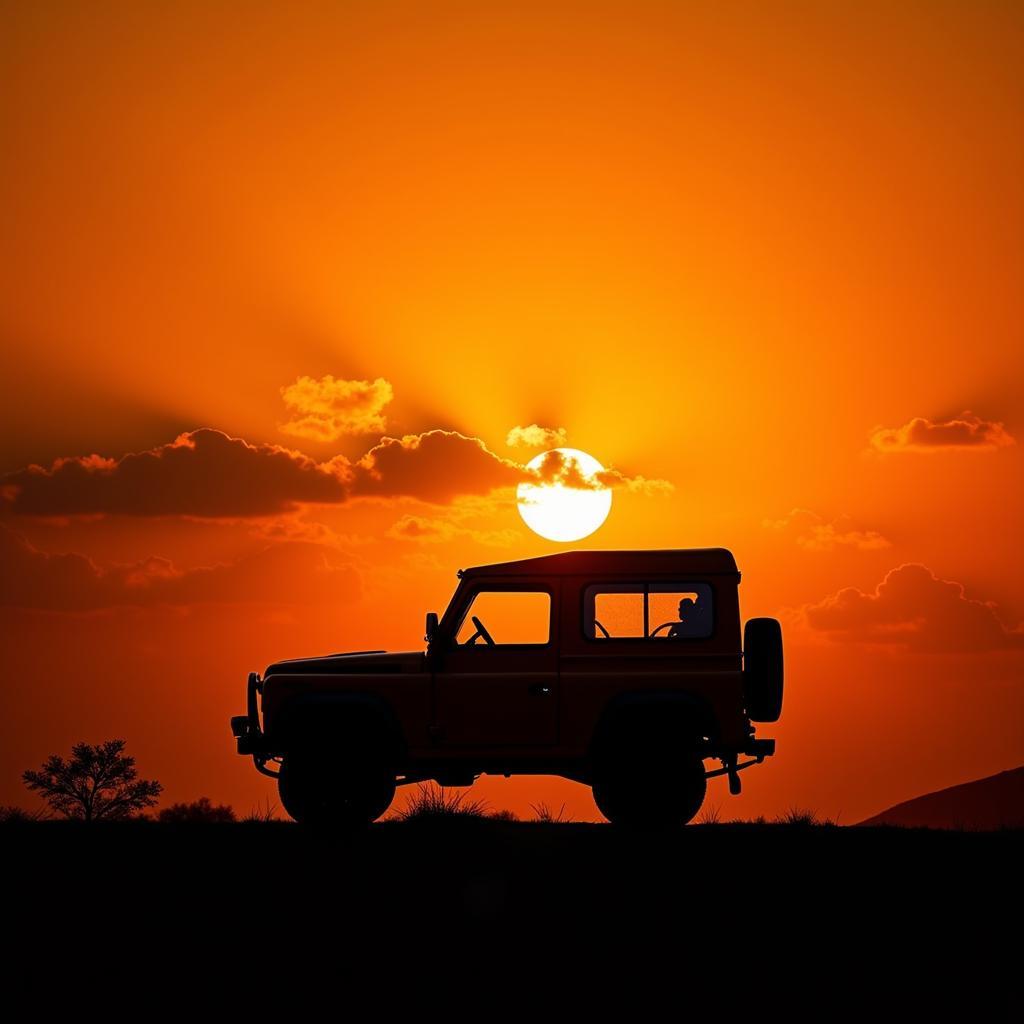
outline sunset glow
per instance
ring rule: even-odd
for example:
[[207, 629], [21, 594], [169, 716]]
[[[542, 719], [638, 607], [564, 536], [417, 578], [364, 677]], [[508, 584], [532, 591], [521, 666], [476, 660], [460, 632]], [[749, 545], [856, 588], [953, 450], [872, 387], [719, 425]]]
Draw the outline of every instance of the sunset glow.
[[[732, 798], [722, 777], [708, 781], [708, 801], [730, 819], [808, 807], [851, 823], [907, 798], [1024, 764], [1024, 406], [1024, 5], [1017, 3], [676, 3], [665, 0], [311, 4], [117, 3], [5, 5], [0, 100], [0, 259], [0, 634], [6, 674], [0, 805], [29, 803], [19, 772], [76, 742], [125, 737], [142, 773], [162, 780], [167, 802], [207, 796], [247, 813], [274, 792], [236, 753], [226, 722], [243, 710], [246, 675], [284, 658], [357, 650], [423, 651], [424, 614], [445, 609], [460, 569], [571, 550], [728, 547], [741, 570], [740, 616], [779, 618], [786, 642], [786, 711], [774, 727], [779, 752]], [[601, 818], [587, 787], [554, 777], [485, 777], [473, 796], [528, 817], [541, 801], [584, 821]]]

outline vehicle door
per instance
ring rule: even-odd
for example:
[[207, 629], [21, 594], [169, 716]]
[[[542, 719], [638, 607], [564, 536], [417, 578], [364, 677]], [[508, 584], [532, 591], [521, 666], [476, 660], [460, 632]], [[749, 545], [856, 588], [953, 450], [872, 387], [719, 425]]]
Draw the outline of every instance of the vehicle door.
[[554, 745], [557, 740], [558, 676], [556, 614], [559, 604], [551, 582], [516, 581], [512, 583], [481, 582], [468, 592], [456, 618], [457, 626], [435, 669], [435, 719], [439, 727], [439, 740], [442, 745], [466, 747], [521, 747]]

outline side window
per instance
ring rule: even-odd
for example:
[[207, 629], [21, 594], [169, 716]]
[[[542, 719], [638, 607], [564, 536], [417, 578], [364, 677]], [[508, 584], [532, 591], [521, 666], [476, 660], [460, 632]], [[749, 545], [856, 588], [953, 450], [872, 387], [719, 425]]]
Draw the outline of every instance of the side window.
[[609, 583], [592, 585], [584, 593], [584, 635], [589, 639], [599, 640], [633, 638], [653, 640], [699, 639], [710, 636], [713, 628], [712, 589], [707, 583]]
[[537, 591], [483, 591], [476, 594], [466, 612], [456, 638], [458, 646], [545, 645], [550, 639], [551, 600], [548, 593]]
[[644, 585], [624, 584], [608, 584], [603, 586], [588, 588], [586, 603], [590, 610], [583, 621], [586, 636], [596, 638], [625, 637], [641, 638], [645, 636], [644, 603]]
[[649, 627], [649, 637], [653, 639], [665, 638], [670, 639], [699, 638], [710, 636], [712, 631], [711, 590], [707, 584], [651, 584], [648, 589]]

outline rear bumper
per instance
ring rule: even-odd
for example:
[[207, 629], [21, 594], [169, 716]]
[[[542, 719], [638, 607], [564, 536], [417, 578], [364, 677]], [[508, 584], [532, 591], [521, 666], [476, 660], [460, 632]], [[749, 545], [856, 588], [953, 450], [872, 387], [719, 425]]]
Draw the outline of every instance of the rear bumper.
[[759, 761], [766, 757], [774, 755], [775, 751], [776, 743], [775, 739], [750, 739], [740, 753], [755, 757]]

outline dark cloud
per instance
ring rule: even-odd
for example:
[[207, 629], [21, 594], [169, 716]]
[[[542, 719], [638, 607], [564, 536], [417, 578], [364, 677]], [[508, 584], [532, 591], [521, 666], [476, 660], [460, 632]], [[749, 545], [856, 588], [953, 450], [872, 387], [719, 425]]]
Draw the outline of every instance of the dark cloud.
[[968, 598], [961, 583], [939, 579], [929, 568], [919, 564], [906, 564], [891, 570], [873, 592], [866, 593], [849, 586], [819, 603], [803, 608], [809, 627], [845, 641], [901, 645], [916, 652], [977, 652], [1007, 649], [1024, 649], [1024, 628], [1009, 629], [998, 617], [994, 604]]
[[96, 515], [189, 516], [200, 518], [266, 517], [288, 513], [305, 504], [339, 504], [355, 498], [409, 498], [439, 506], [528, 482], [592, 489], [619, 487], [647, 493], [672, 489], [667, 482], [627, 476], [610, 469], [591, 477], [582, 474], [576, 460], [556, 451], [547, 453], [537, 472], [495, 454], [481, 440], [453, 431], [435, 430], [399, 438], [386, 437], [355, 463], [340, 455], [323, 463], [278, 445], [250, 443], [207, 427], [183, 434], [167, 445], [113, 459], [95, 455], [58, 459], [48, 468], [34, 465], [0, 477], [0, 497], [13, 514], [56, 517]]
[[116, 460], [93, 455], [56, 460], [49, 469], [35, 465], [0, 477], [0, 491], [7, 497], [14, 513], [42, 516], [117, 514], [140, 516], [187, 515], [202, 517], [237, 517], [270, 515], [290, 510], [299, 502], [337, 502], [345, 499], [346, 487], [344, 465], [320, 464], [301, 454], [272, 444], [254, 445], [212, 429], [204, 428], [180, 435], [174, 442], [140, 453], [129, 453]]
[[882, 452], [932, 452], [945, 449], [957, 449], [990, 450], [1014, 444], [1015, 440], [1005, 429], [1002, 423], [985, 420], [966, 410], [962, 415], [947, 420], [935, 422], [918, 416], [899, 428], [876, 428], [871, 435], [870, 442], [873, 448]]
[[13, 513], [40, 516], [115, 514], [139, 516], [254, 517], [286, 513], [305, 503], [337, 504], [358, 496], [408, 497], [443, 504], [460, 495], [480, 495], [527, 478], [523, 468], [490, 452], [482, 441], [453, 432], [437, 430], [396, 439], [387, 437], [355, 464], [341, 456], [321, 464], [300, 453], [271, 444], [255, 444], [206, 428], [183, 434], [170, 444], [115, 459], [92, 456], [57, 459], [49, 469], [33, 465], [0, 478], [0, 491]]
[[628, 491], [647, 494], [668, 493], [674, 489], [672, 484], [667, 481], [636, 476], [630, 477], [615, 469], [605, 469], [592, 474], [585, 473], [576, 458], [559, 450], [552, 450], [544, 454], [538, 467], [529, 474], [532, 481], [542, 485], [558, 485], [568, 488], [586, 490], [603, 490], [613, 488], [622, 488]]
[[514, 485], [529, 477], [525, 469], [515, 462], [501, 458], [490, 451], [482, 441], [453, 431], [434, 430], [416, 435], [408, 435], [401, 438], [385, 438], [352, 467], [351, 496], [409, 497], [436, 504], [445, 504], [460, 496], [485, 494], [495, 489]]
[[314, 543], [282, 543], [260, 550], [231, 563], [182, 570], [163, 558], [155, 557], [133, 564], [101, 567], [79, 553], [46, 554], [12, 531], [0, 526], [0, 606], [58, 611], [82, 611], [123, 606], [190, 605], [206, 603], [242, 603], [259, 602], [297, 604], [345, 603], [357, 599], [361, 591], [360, 575], [338, 550]]

